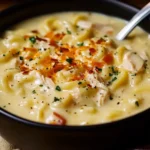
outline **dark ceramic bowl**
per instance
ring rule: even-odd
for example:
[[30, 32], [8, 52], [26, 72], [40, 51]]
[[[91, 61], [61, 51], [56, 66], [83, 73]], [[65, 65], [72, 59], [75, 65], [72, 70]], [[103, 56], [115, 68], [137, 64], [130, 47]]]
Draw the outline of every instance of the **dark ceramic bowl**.
[[[14, 115], [0, 108], [0, 134], [9, 142], [14, 145], [16, 145], [20, 148], [24, 150], [67, 150], [88, 149], [92, 150], [97, 149], [123, 149], [127, 147], [137, 146], [143, 144], [150, 143], [150, 109], [146, 110], [141, 113], [115, 122], [96, 125], [88, 126], [63, 126], [49, 125], [33, 122]], [[124, 19], [129, 20], [138, 10], [132, 7], [116, 1], [96, 0], [82, 1], [84, 0], [73, 0], [71, 1], [63, 0], [47, 1], [38, 0], [31, 2], [10, 8], [0, 13], [0, 31], [1, 33], [13, 25], [25, 19], [43, 14], [55, 12], [66, 11], [92, 11], [99, 12], [123, 18]], [[147, 19], [140, 25], [148, 32], [150, 32], [150, 21]]]

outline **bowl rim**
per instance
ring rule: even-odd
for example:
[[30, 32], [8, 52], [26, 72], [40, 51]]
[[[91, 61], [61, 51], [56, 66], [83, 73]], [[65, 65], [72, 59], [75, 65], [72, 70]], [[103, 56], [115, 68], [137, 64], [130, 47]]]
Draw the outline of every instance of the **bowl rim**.
[[[0, 108], [0, 116], [1, 114], [8, 118], [23, 124], [33, 127], [45, 128], [52, 129], [69, 130], [73, 130], [75, 129], [76, 131], [79, 130], [85, 131], [91, 129], [99, 127], [107, 127], [111, 125], [115, 125], [123, 122], [131, 120], [131, 119], [139, 117], [141, 114], [145, 113], [150, 110], [150, 108], [148, 108], [145, 110], [136, 114], [131, 115], [127, 117], [116, 120], [111, 122], [107, 122], [98, 124], [88, 125], [83, 126], [79, 125], [62, 125], [57, 125], [47, 124], [30, 120], [19, 116], [12, 113], [6, 110], [1, 107]], [[6, 9], [1, 11], [0, 13], [0, 17], [4, 17], [4, 16], [9, 14], [19, 9], [21, 9], [25, 7], [25, 6], [29, 6], [29, 4], [33, 5], [36, 1], [37, 6], [39, 4], [37, 3], [42, 1], [40, 0], [34, 0], [30, 1], [27, 1], [24, 3], [14, 5]], [[127, 9], [129, 9], [136, 13], [137, 12], [140, 10], [134, 7], [119, 1], [113, 0], [103, 0], [101, 1], [106, 1]]]

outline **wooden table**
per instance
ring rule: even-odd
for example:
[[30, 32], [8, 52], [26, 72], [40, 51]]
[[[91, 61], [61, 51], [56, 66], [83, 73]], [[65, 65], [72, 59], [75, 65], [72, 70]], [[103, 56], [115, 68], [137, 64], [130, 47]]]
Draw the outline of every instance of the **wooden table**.
[[[150, 2], [150, 0], [119, 0], [125, 2], [134, 6], [135, 6], [139, 8], [143, 7], [146, 3]], [[13, 5], [19, 3], [19, 0], [0, 0], [0, 10], [2, 10], [8, 8], [8, 7]], [[134, 150], [150, 150], [150, 146], [146, 146], [141, 148], [137, 148]], [[8, 143], [7, 142], [7, 147], [9, 147]], [[11, 150], [9, 149], [2, 149], [5, 150]], [[0, 150], [1, 150], [1, 144], [0, 146]], [[0, 141], [1, 143], [1, 138]]]

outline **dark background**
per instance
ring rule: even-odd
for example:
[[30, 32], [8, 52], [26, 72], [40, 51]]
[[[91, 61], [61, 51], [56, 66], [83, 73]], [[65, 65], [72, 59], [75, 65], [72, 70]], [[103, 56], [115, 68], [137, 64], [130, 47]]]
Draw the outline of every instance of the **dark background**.
[[[2, 10], [14, 4], [19, 3], [24, 1], [28, 1], [26, 0], [0, 0], [0, 10]], [[146, 3], [150, 2], [150, 0], [118, 0], [124, 2], [137, 7], [139, 8], [143, 7]]]

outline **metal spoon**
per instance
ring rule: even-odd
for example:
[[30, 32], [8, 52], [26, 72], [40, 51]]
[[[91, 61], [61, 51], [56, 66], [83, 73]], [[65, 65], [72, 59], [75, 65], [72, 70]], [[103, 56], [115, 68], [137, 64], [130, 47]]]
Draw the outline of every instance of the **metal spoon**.
[[128, 35], [137, 25], [138, 24], [146, 17], [150, 14], [150, 1], [146, 6], [139, 11], [129, 22], [117, 35], [116, 38], [118, 40], [124, 40]]

